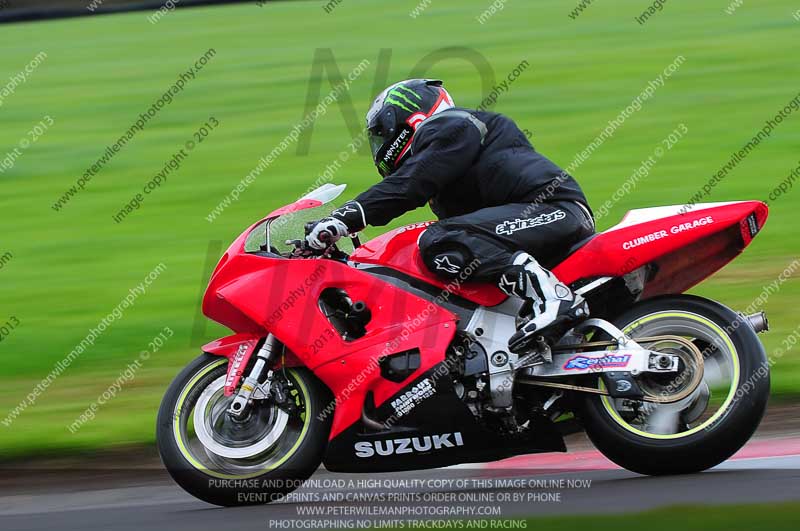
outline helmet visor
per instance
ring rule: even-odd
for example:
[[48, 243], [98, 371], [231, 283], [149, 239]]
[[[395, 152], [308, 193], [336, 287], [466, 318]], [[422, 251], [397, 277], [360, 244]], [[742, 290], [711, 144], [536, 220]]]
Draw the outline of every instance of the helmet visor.
[[373, 160], [377, 160], [377, 155], [381, 148], [387, 141], [388, 139], [386, 138], [378, 132], [379, 128], [373, 128], [368, 131], [368, 137], [370, 144]]

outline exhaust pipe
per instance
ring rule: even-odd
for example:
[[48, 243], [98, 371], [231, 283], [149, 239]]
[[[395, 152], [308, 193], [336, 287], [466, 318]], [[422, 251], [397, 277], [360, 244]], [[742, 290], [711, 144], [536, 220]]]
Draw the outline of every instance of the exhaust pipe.
[[765, 332], [769, 330], [769, 325], [767, 317], [765, 312], [761, 311], [750, 315], [739, 314], [743, 320], [749, 324], [753, 328], [756, 333], [761, 333]]

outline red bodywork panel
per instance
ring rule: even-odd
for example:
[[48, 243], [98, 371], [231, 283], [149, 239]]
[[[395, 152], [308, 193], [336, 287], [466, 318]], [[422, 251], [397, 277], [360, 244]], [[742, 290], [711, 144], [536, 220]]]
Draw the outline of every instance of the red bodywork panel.
[[552, 270], [560, 280], [569, 284], [581, 279], [606, 276], [621, 276], [646, 264], [655, 264], [659, 269], [653, 282], [647, 284], [643, 298], [664, 294], [682, 293], [711, 275], [733, 259], [751, 242], [753, 236], [764, 224], [768, 216], [767, 205], [759, 201], [696, 205], [690, 212], [679, 213], [680, 207], [663, 207], [630, 211], [621, 223], [599, 234]]

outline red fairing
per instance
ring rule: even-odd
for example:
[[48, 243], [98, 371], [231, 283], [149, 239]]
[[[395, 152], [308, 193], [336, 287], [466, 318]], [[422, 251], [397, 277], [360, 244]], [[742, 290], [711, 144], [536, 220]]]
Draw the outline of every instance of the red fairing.
[[670, 293], [681, 293], [708, 277], [740, 254], [764, 224], [768, 215], [767, 205], [759, 201], [743, 201], [741, 202], [701, 204], [682, 214], [680, 206], [649, 208], [629, 212], [621, 223], [600, 234], [554, 269], [554, 273], [565, 283], [572, 283], [581, 279], [606, 276], [621, 276], [646, 264], [654, 264], [657, 268], [655, 279], [647, 284], [643, 298]]
[[[292, 260], [266, 257], [243, 253], [239, 244], [235, 243], [213, 275], [203, 303], [203, 311], [209, 317], [234, 329], [246, 329], [248, 333], [263, 337], [270, 331], [304, 365], [315, 372], [337, 397], [331, 437], [335, 436], [360, 418], [365, 396], [371, 390], [377, 407], [412, 380], [444, 360], [445, 351], [455, 332], [456, 316], [439, 306], [401, 290], [366, 273], [332, 260]], [[344, 288], [353, 301], [363, 301], [371, 310], [372, 318], [363, 337], [350, 341], [344, 341], [319, 308], [318, 303], [322, 291], [328, 288]], [[416, 348], [420, 350], [421, 366], [403, 382], [395, 383], [381, 377], [377, 362], [380, 357]]]
[[417, 243], [421, 234], [432, 222], [425, 222], [410, 225], [393, 230], [367, 242], [357, 249], [351, 256], [352, 261], [360, 263], [380, 265], [394, 269], [432, 285], [444, 289], [448, 287], [454, 294], [483, 306], [494, 306], [504, 301], [507, 297], [496, 285], [488, 283], [467, 282], [457, 286], [453, 282], [448, 286], [447, 281], [429, 271], [422, 261]]

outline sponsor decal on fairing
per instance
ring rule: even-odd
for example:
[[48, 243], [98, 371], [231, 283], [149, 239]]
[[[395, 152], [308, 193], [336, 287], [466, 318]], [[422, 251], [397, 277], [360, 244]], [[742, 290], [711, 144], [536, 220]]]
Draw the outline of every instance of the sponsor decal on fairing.
[[419, 404], [436, 393], [436, 390], [429, 378], [426, 378], [412, 387], [408, 392], [404, 393], [390, 403], [395, 412], [395, 417], [401, 417], [407, 414]]
[[421, 222], [408, 225], [397, 229], [397, 234], [400, 234], [404, 232], [418, 229], [422, 228], [426, 228], [435, 223], [436, 222], [430, 221], [425, 222]]
[[226, 379], [225, 386], [228, 387], [232, 386], [236, 379], [241, 376], [241, 365], [246, 353], [248, 352], [249, 346], [246, 342], [239, 345], [239, 346], [231, 361], [231, 366]]
[[672, 226], [669, 231], [661, 230], [624, 242], [622, 246], [623, 250], [630, 250], [637, 247], [648, 244], [667, 237], [671, 234], [674, 235], [708, 225], [714, 222], [712, 216], [708, 216], [691, 221]]
[[428, 436], [374, 441], [363, 441], [355, 443], [354, 447], [356, 456], [360, 458], [367, 458], [376, 456], [385, 456], [418, 453], [464, 446], [463, 438], [461, 432], [455, 432]]

